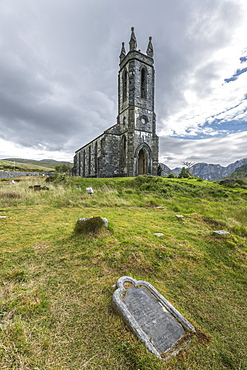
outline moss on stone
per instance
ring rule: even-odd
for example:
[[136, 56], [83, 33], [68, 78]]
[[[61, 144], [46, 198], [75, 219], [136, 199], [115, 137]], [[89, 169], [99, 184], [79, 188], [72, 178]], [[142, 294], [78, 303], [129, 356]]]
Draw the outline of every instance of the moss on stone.
[[83, 219], [78, 219], [75, 228], [75, 233], [80, 234], [97, 234], [102, 230], [104, 226], [104, 222], [101, 217], [91, 217], [93, 218]]

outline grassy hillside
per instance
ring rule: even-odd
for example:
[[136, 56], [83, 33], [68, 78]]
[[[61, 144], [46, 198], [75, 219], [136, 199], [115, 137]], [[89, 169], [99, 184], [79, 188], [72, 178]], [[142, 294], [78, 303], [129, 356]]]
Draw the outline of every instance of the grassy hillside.
[[30, 161], [30, 163], [26, 162], [18, 162], [14, 161], [0, 160], [0, 170], [11, 171], [28, 171], [40, 172], [44, 171], [49, 172], [54, 170], [53, 167], [49, 167], [48, 165], [40, 165], [39, 162], [36, 164], [32, 162], [34, 161]]
[[247, 180], [247, 164], [243, 165], [242, 166], [237, 168], [229, 177], [230, 178], [238, 179], [242, 179]]
[[[0, 216], [7, 216], [0, 219], [0, 369], [40, 369], [48, 370], [93, 369], [149, 370], [247, 369], [247, 315], [246, 292], [247, 190], [242, 188], [227, 188], [215, 183], [182, 179], [166, 179], [148, 176], [141, 176], [136, 178], [94, 179], [69, 178], [47, 185], [42, 177], [24, 178], [14, 184], [4, 181], [0, 182]], [[111, 307], [113, 286], [123, 274], [148, 281], [166, 297], [203, 335], [194, 338], [191, 344], [171, 360], [163, 362], [147, 351], [145, 347], [129, 330]], [[109, 230], [99, 235], [84, 236], [73, 233], [78, 217], [105, 216], [109, 222]], [[35, 191], [29, 187], [37, 184], [49, 186], [49, 190]], [[222, 229], [230, 232], [229, 236], [216, 236], [212, 231]], [[84, 189], [91, 185], [96, 192], [89, 196]], [[163, 237], [154, 236], [158, 232], [164, 233]], [[186, 216], [178, 220], [178, 214]]]
[[37, 160], [33, 160], [17, 158], [7, 158], [9, 159], [0, 160], [0, 169], [9, 170], [18, 170], [35, 171], [40, 172], [44, 171], [48, 172], [50, 171], [54, 171], [55, 167], [62, 164], [67, 164], [71, 166], [72, 169], [73, 165], [74, 164], [67, 162], [62, 162], [47, 159], [38, 161]]

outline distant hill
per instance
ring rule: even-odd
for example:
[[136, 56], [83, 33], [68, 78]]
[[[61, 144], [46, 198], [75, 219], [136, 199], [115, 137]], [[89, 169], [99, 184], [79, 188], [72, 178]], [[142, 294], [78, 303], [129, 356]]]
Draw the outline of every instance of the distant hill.
[[240, 179], [246, 180], [247, 178], [247, 164], [245, 164], [237, 168], [228, 176], [229, 178]]
[[[230, 164], [226, 167], [224, 167], [218, 164], [197, 163], [190, 168], [190, 172], [196, 177], [199, 177], [205, 180], [210, 181], [217, 181], [226, 177], [228, 177], [238, 168], [242, 166], [247, 164], [247, 158], [242, 159]], [[172, 170], [171, 170], [166, 166], [162, 164], [162, 167], [165, 166], [165, 170], [161, 174], [165, 176], [172, 172], [173, 173], [177, 176], [180, 172], [182, 168], [176, 168]]]
[[172, 171], [169, 167], [162, 163], [160, 163], [160, 165], [162, 169], [162, 176], [167, 176], [171, 173], [173, 173], [173, 169]]
[[64, 161], [57, 161], [52, 159], [34, 160], [18, 158], [5, 158], [7, 159], [0, 160], [0, 170], [2, 166], [10, 166], [12, 170], [13, 168], [18, 169], [29, 169], [33, 171], [33, 170], [37, 169], [37, 171], [52, 171], [56, 168], [55, 167], [62, 164], [66, 164], [71, 165], [71, 169], [73, 167], [73, 163], [68, 162]]
[[227, 167], [224, 167], [218, 164], [216, 165], [213, 164], [199, 163], [191, 167], [190, 171], [195, 177], [199, 177], [205, 179], [203, 180], [212, 181], [216, 181], [224, 178], [229, 176], [231, 174], [239, 167], [240, 167], [245, 164], [247, 164], [247, 158], [244, 158], [228, 165]]

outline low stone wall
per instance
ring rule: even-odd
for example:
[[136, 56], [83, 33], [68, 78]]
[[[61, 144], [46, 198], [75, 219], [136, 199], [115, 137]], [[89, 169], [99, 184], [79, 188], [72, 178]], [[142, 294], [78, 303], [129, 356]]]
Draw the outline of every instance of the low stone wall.
[[47, 175], [51, 175], [55, 173], [53, 172], [48, 172], [50, 173], [44, 172], [33, 172], [15, 171], [0, 171], [0, 179], [4, 179], [13, 178], [24, 176]]

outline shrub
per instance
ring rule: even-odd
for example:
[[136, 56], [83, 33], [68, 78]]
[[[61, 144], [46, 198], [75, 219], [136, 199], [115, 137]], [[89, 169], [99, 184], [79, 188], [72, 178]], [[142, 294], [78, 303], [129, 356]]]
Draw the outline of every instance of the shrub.
[[187, 178], [191, 177], [191, 176], [190, 172], [188, 168], [183, 167], [179, 175], [177, 176], [180, 178]]

